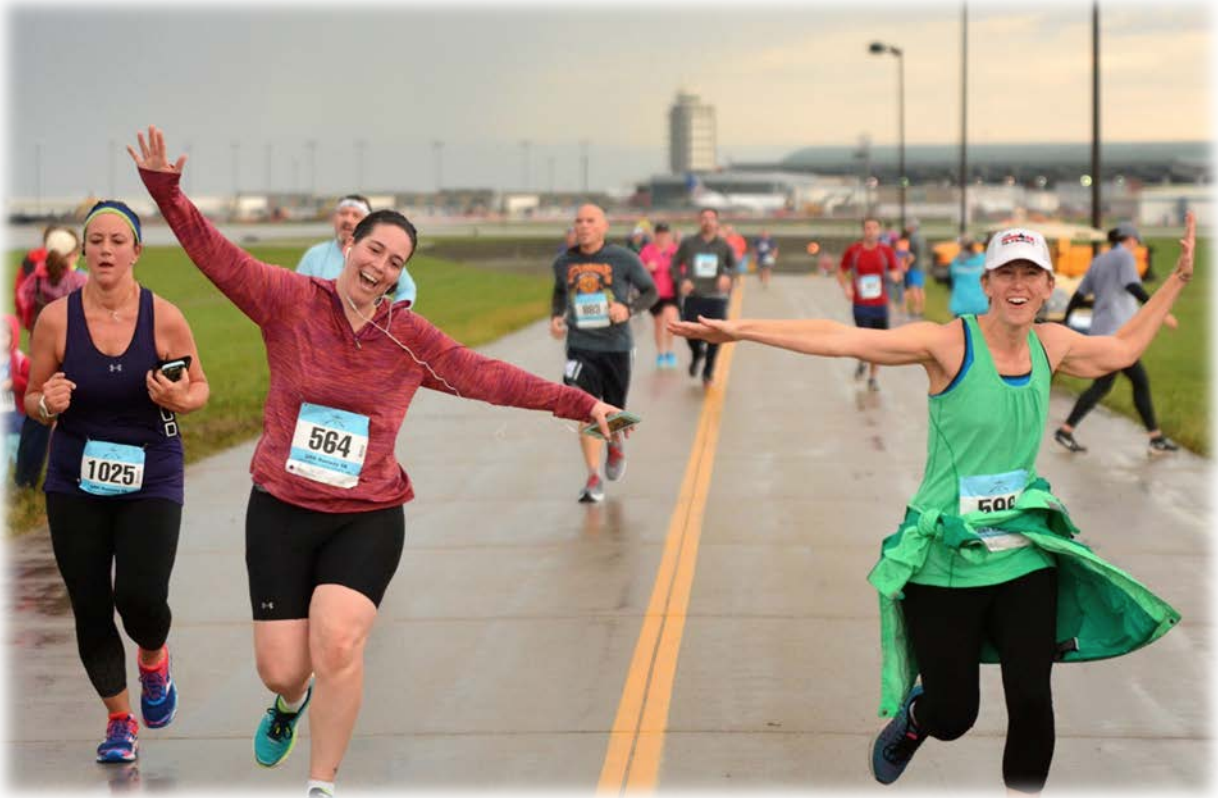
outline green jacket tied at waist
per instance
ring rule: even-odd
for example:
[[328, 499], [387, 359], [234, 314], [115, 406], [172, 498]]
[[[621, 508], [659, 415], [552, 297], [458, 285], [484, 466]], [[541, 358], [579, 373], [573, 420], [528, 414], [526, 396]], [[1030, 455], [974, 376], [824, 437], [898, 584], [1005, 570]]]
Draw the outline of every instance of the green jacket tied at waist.
[[[897, 532], [884, 540], [880, 559], [867, 578], [879, 592], [882, 656], [880, 717], [895, 716], [917, 677], [918, 668], [911, 645], [905, 633], [903, 612], [899, 604], [905, 584], [922, 566], [934, 541], [958, 551], [965, 558], [984, 543], [975, 530], [984, 527], [1024, 534], [1033, 545], [1056, 556], [1058, 580], [1057, 636], [1060, 662], [1078, 662], [1119, 656], [1154, 642], [1181, 619], [1179, 613], [1128, 574], [1098, 557], [1089, 547], [1074, 539], [1078, 532], [1060, 501], [1051, 494], [1049, 484], [1039, 477], [1028, 485], [1011, 509], [994, 512], [974, 512], [961, 517], [932, 511], [921, 513], [910, 507]], [[982, 646], [981, 663], [998, 663], [997, 651], [988, 641]]]

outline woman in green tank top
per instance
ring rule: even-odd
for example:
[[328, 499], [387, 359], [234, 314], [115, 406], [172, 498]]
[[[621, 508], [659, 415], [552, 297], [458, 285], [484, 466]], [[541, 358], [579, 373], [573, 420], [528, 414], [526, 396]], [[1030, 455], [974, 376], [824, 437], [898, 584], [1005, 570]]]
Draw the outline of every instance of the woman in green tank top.
[[859, 328], [828, 320], [700, 320], [669, 324], [673, 333], [716, 343], [750, 341], [813, 355], [854, 358], [884, 365], [921, 365], [930, 382], [928, 448], [924, 477], [898, 530], [884, 541], [880, 559], [868, 578], [880, 594], [882, 659], [880, 716], [893, 718], [872, 743], [871, 772], [880, 783], [895, 782], [925, 738], [957, 739], [976, 721], [979, 699], [979, 663], [1000, 662], [1009, 721], [1003, 764], [1005, 786], [1020, 792], [1040, 792], [1047, 778], [1055, 741], [1050, 680], [1051, 664], [1115, 657], [1154, 642], [1179, 620], [1179, 613], [1127, 574], [1099, 558], [1075, 538], [1078, 530], [1034, 466], [1047, 420], [1050, 380], [1055, 372], [1088, 379], [1120, 370], [1140, 358], [1193, 273], [1195, 219], [1189, 213], [1175, 270], [1131, 320], [1112, 336], [1084, 336], [1058, 324], [1035, 324], [1035, 318], [1054, 288], [1052, 259], [1043, 235], [1019, 227], [995, 233], [987, 248], [982, 284], [990, 304], [988, 313], [941, 324], [920, 322], [887, 331]]

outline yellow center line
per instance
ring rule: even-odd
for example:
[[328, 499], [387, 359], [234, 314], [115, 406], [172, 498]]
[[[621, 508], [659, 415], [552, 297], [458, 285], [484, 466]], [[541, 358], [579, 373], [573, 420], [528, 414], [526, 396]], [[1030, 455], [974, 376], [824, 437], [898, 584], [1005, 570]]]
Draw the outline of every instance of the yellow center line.
[[[597, 789], [598, 793], [654, 790], [657, 781], [676, 667], [693, 580], [703, 519], [712, 474], [726, 387], [735, 346], [727, 343], [720, 350], [716, 366], [716, 386], [707, 391], [691, 453], [670, 522], [657, 575], [619, 703]], [[744, 289], [742, 282], [733, 293], [728, 318], [739, 318]]]

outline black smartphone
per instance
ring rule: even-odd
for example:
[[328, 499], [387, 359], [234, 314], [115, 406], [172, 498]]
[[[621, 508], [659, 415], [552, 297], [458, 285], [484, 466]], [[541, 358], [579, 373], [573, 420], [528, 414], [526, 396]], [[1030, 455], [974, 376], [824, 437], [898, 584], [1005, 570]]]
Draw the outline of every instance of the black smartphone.
[[179, 381], [184, 370], [188, 369], [192, 361], [192, 357], [188, 355], [182, 357], [161, 361], [156, 368], [168, 379], [173, 382]]

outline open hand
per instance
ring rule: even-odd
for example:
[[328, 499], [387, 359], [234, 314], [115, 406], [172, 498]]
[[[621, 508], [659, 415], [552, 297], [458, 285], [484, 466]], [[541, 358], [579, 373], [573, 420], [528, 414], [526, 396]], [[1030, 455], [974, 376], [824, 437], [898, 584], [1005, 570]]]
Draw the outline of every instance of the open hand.
[[718, 344], [728, 343], [739, 340], [735, 322], [726, 320], [710, 319], [700, 315], [697, 322], [681, 321], [668, 322], [667, 329], [674, 334], [687, 338], [699, 339]]
[[140, 152], [138, 156], [132, 147], [128, 145], [127, 150], [139, 168], [159, 172], [180, 174], [188, 157], [183, 155], [174, 163], [170, 163], [167, 156], [163, 133], [154, 126], [149, 126], [147, 141], [142, 133], [137, 133]]

